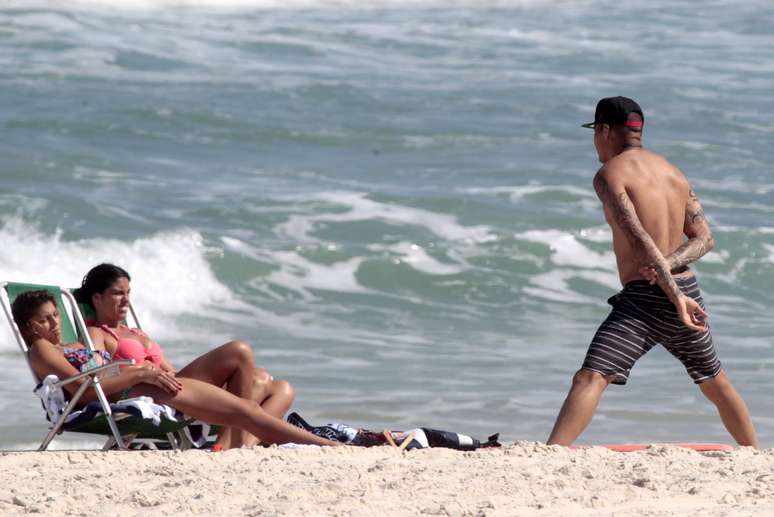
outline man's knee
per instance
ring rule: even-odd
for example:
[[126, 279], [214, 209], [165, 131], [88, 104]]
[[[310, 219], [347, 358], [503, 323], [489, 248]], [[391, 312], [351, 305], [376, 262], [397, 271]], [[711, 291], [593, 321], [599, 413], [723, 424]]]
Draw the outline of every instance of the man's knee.
[[593, 389], [601, 391], [605, 389], [609, 384], [609, 380], [601, 373], [595, 371], [584, 369], [580, 369], [574, 374], [572, 381], [572, 390], [578, 390]]

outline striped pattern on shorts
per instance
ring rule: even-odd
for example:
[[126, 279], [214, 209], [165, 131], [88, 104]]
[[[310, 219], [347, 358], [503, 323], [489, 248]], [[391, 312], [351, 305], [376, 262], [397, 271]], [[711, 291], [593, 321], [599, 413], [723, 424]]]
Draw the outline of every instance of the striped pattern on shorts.
[[[582, 368], [603, 374], [614, 384], [626, 385], [632, 366], [646, 353], [659, 343], [683, 364], [691, 378], [698, 384], [717, 376], [722, 368], [714, 348], [709, 327], [704, 331], [698, 332], [687, 329], [679, 319], [675, 308], [658, 285], [650, 285], [646, 280], [628, 282], [623, 290], [608, 300], [613, 309], [597, 331], [588, 349]], [[675, 281], [684, 294], [693, 298], [704, 308], [697, 280], [694, 276], [684, 278], [676, 277]]]

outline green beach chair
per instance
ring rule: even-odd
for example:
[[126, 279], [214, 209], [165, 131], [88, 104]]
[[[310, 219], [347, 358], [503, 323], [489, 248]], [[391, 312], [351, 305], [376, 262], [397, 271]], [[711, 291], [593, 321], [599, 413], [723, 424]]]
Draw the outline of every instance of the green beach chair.
[[[99, 373], [117, 369], [123, 365], [133, 364], [132, 360], [113, 362], [107, 365], [90, 368], [76, 375], [49, 385], [54, 390], [79, 380], [86, 379], [55, 421], [38, 450], [45, 451], [55, 436], [64, 431], [109, 436], [103, 450], [114, 448], [127, 449], [134, 442], [144, 442], [151, 445], [158, 441], [166, 442], [174, 449], [191, 446], [184, 433], [178, 433], [191, 421], [177, 419], [163, 414], [154, 418], [143, 417], [136, 409], [120, 404], [110, 404], [99, 382]], [[93, 354], [94, 348], [76, 300], [68, 290], [57, 286], [8, 282], [0, 282], [0, 304], [36, 383], [40, 383], [29, 361], [29, 350], [12, 318], [11, 303], [20, 293], [31, 290], [46, 290], [54, 296], [61, 318], [62, 342], [81, 341]], [[78, 411], [74, 411], [80, 398], [87, 389], [94, 389], [98, 399]]]

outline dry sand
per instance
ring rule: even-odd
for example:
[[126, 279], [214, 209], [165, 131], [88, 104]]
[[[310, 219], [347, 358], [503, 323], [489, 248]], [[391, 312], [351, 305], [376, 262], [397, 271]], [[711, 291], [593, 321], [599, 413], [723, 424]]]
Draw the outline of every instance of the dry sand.
[[394, 448], [324, 448], [304, 449], [260, 448], [214, 453], [199, 451], [175, 452], [29, 452], [0, 454], [0, 515], [194, 515], [461, 515], [471, 516], [522, 515], [526, 516], [737, 515], [774, 516], [774, 450], [699, 453], [667, 446], [655, 446], [643, 452], [617, 453], [602, 449], [571, 450], [529, 442], [519, 442], [497, 449], [466, 452], [438, 449], [401, 452]]

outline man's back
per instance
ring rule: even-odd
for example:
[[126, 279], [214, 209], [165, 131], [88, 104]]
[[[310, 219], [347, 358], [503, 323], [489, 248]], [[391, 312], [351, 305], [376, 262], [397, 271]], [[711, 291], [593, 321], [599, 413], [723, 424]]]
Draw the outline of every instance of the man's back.
[[[622, 184], [631, 200], [641, 224], [665, 257], [677, 249], [683, 241], [686, 206], [690, 191], [690, 185], [681, 171], [658, 154], [642, 149], [631, 149], [616, 156], [607, 162], [600, 173], [608, 177], [615, 177], [616, 183]], [[605, 206], [606, 218], [613, 231], [613, 243], [622, 284], [642, 278], [638, 270], [642, 265], [639, 258], [616, 221]]]

